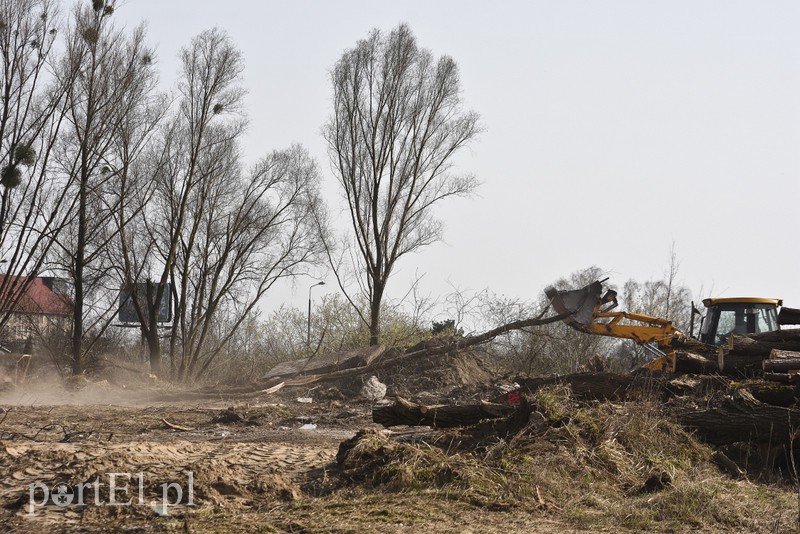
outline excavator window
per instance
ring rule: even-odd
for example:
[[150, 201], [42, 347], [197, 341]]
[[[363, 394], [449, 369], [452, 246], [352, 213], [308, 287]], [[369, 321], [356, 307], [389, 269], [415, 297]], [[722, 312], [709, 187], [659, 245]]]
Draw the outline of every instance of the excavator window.
[[732, 334], [742, 334], [763, 332], [777, 330], [777, 312], [775, 306], [768, 304], [738, 303], [723, 303], [709, 308], [701, 330], [701, 341], [716, 345], [726, 344], [728, 337]]

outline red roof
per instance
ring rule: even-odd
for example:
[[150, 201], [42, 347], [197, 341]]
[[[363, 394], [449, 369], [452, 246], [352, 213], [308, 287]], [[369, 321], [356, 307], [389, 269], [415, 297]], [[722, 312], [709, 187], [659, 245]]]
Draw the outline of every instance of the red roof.
[[[13, 307], [15, 313], [69, 316], [72, 312], [68, 296], [53, 292], [43, 278], [38, 277], [31, 280], [25, 292]], [[16, 293], [21, 286], [26, 283], [26, 277], [0, 275], [0, 291], [7, 293]], [[7, 298], [0, 298], [0, 304], [5, 312], [10, 303], [6, 303]], [[6, 296], [0, 293], [0, 297]]]

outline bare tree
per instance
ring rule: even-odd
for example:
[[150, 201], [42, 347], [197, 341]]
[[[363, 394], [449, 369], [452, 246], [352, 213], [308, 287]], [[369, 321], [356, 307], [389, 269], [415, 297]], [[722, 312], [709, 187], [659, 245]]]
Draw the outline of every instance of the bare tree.
[[0, 324], [5, 324], [34, 279], [42, 270], [51, 248], [68, 218], [67, 181], [53, 173], [50, 165], [62, 122], [66, 84], [49, 76], [47, 68], [52, 58], [60, 24], [56, 3], [50, 0], [0, 0], [0, 148], [0, 184], [2, 188], [0, 203], [0, 250], [5, 275], [0, 278]]
[[[642, 282], [631, 279], [626, 282], [621, 293], [621, 304], [626, 311], [647, 315], [672, 321], [676, 328], [688, 333], [691, 319], [691, 292], [685, 285], [679, 284], [678, 279], [680, 263], [673, 243], [670, 250], [669, 263], [661, 279], [655, 279]], [[633, 343], [623, 343], [618, 345], [615, 358], [625, 370], [640, 365], [653, 357], [653, 353], [641, 346]]]
[[162, 374], [162, 350], [158, 310], [166, 299], [174, 299], [174, 318], [169, 337], [170, 374], [177, 379], [194, 379], [214, 367], [217, 359], [243, 323], [251, 317], [257, 303], [277, 280], [304, 272], [307, 265], [317, 261], [322, 249], [316, 223], [319, 206], [317, 166], [301, 146], [271, 153], [247, 171], [243, 169], [238, 143], [246, 124], [240, 105], [244, 92], [239, 83], [243, 66], [241, 54], [224, 32], [214, 29], [200, 33], [181, 53], [182, 66], [177, 99], [169, 119], [162, 124], [157, 142], [133, 170], [145, 181], [154, 184], [152, 194], [139, 186], [141, 212], [132, 215], [129, 223], [120, 215], [121, 252], [125, 287], [146, 287], [147, 291], [131, 291], [131, 299], [149, 350], [152, 373]]
[[173, 361], [178, 361], [177, 376], [183, 379], [196, 378], [205, 373], [240, 326], [250, 315], [259, 301], [279, 279], [305, 274], [308, 267], [318, 261], [322, 248], [315, 221], [320, 200], [318, 194], [319, 175], [315, 164], [303, 148], [295, 146], [287, 150], [276, 151], [262, 160], [247, 174], [224, 174], [205, 186], [205, 208], [192, 211], [192, 241], [184, 240], [174, 268], [174, 279], [179, 280], [179, 304], [176, 308], [176, 324], [173, 330]]
[[[241, 55], [224, 32], [214, 29], [199, 34], [180, 54], [182, 68], [178, 86], [177, 108], [160, 130], [158, 149], [151, 151], [146, 168], [139, 169], [150, 178], [155, 187], [152, 202], [144, 202], [149, 207], [133, 223], [138, 230], [125, 233], [122, 249], [124, 272], [124, 285], [132, 289], [142, 284], [148, 289], [142, 294], [131, 290], [131, 300], [138, 317], [141, 330], [149, 349], [151, 372], [161, 374], [162, 353], [159, 330], [159, 310], [165, 300], [176, 296], [176, 314], [178, 322], [188, 304], [189, 277], [193, 274], [191, 268], [186, 268], [176, 275], [176, 264], [183, 258], [188, 262], [186, 251], [195, 249], [203, 221], [202, 214], [208, 211], [215, 186], [225, 182], [232, 184], [239, 171], [237, 141], [244, 129], [245, 122], [240, 113], [240, 106], [244, 91], [238, 84], [243, 66]], [[174, 355], [179, 348], [179, 328], [174, 328], [169, 336], [172, 371], [176, 372]]]
[[[458, 68], [455, 61], [446, 55], [435, 60], [430, 51], [419, 47], [408, 25], [400, 25], [387, 35], [377, 30], [345, 52], [334, 68], [331, 77], [333, 89], [333, 114], [323, 130], [334, 171], [346, 198], [353, 230], [354, 258], [360, 290], [369, 302], [369, 313], [362, 312], [355, 298], [347, 297], [370, 330], [370, 344], [379, 343], [381, 306], [389, 277], [397, 261], [405, 255], [441, 239], [443, 227], [433, 216], [433, 206], [447, 197], [469, 194], [477, 186], [474, 177], [451, 173], [455, 154], [479, 133], [478, 114], [462, 109]], [[343, 292], [347, 294], [340, 266], [330, 258]]]
[[[155, 79], [152, 63], [153, 51], [146, 46], [144, 28], [140, 27], [128, 34], [115, 28], [111, 21], [115, 4], [96, 1], [75, 8], [73, 21], [68, 33], [65, 54], [58, 71], [62, 79], [72, 81], [67, 86], [68, 120], [69, 127], [59, 159], [65, 173], [74, 182], [75, 216], [69, 235], [61, 239], [65, 266], [73, 283], [73, 318], [71, 349], [73, 373], [81, 373], [85, 367], [87, 353], [94, 341], [84, 344], [86, 333], [91, 332], [96, 340], [109, 324], [116, 304], [114, 283], [108, 275], [114, 268], [109, 253], [110, 244], [116, 241], [118, 228], [114, 222], [120, 196], [105, 196], [111, 182], [115, 181], [124, 167], [116, 158], [115, 144], [124, 132], [126, 123], [133, 114], [141, 110], [140, 104], [152, 91]], [[93, 295], [100, 296], [93, 303], [88, 298]]]

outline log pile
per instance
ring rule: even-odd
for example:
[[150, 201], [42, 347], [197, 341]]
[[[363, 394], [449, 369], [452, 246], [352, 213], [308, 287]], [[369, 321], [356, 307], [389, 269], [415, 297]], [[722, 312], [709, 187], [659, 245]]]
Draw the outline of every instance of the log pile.
[[756, 334], [750, 334], [745, 336], [733, 335], [729, 337], [727, 345], [719, 346], [717, 360], [718, 367], [721, 373], [734, 376], [753, 376], [759, 374], [763, 371], [772, 372], [764, 368], [762, 362], [771, 359], [772, 350], [778, 354], [785, 352], [800, 352], [800, 329], [792, 329]]
[[770, 381], [793, 383], [800, 383], [800, 352], [775, 349], [772, 348], [769, 359], [762, 361], [763, 378]]
[[[790, 406], [779, 406], [764, 402], [755, 397], [747, 387], [717, 392], [713, 400], [693, 401], [690, 395], [677, 402], [664, 404], [679, 424], [707, 443], [720, 446], [738, 443], [745, 443], [773, 448], [794, 443], [795, 432], [800, 431], [800, 409]], [[426, 405], [414, 403], [397, 396], [393, 402], [374, 406], [372, 413], [373, 422], [389, 427], [400, 425], [427, 426], [437, 429], [473, 426], [491, 420], [493, 429], [509, 427], [522, 428], [529, 422], [533, 404], [528, 401], [528, 393], [555, 382], [538, 382], [544, 379], [529, 379], [528, 383], [521, 385], [521, 403], [516, 405], [483, 402], [460, 405]], [[641, 394], [652, 390], [653, 384], [638, 379], [624, 383], [616, 382], [610, 387], [602, 382], [611, 375], [603, 373], [579, 373], [562, 377], [558, 384], [579, 386], [581, 396], [572, 395], [574, 399], [606, 399], [616, 402], [635, 397], [632, 393], [638, 390]], [[663, 393], [668, 394], [671, 387], [664, 381], [661, 385]]]

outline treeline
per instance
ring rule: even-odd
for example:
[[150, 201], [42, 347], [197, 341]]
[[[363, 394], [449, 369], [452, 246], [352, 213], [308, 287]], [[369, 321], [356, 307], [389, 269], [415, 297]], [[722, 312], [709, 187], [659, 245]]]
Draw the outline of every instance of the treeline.
[[[153, 50], [147, 43], [144, 25], [128, 30], [114, 25], [114, 2], [80, 2], [68, 13], [58, 12], [59, 3], [51, 0], [0, 0], [0, 53], [3, 64], [0, 133], [2, 168], [0, 216], [0, 252], [6, 274], [0, 283], [1, 323], [6, 323], [36, 276], [45, 273], [67, 282], [64, 291], [72, 312], [61, 337], [49, 335], [52, 348], [66, 356], [72, 373], [83, 373], [113, 323], [121, 289], [127, 289], [149, 350], [152, 373], [167, 375], [161, 364], [166, 353], [170, 375], [177, 380], [200, 376], [208, 369], [260, 299], [279, 279], [298, 275], [320, 261], [323, 250], [319, 230], [319, 173], [315, 163], [300, 145], [273, 151], [251, 165], [242, 161], [240, 144], [247, 120], [242, 111], [242, 55], [223, 30], [204, 30], [181, 50], [178, 82], [172, 90], [160, 88]], [[173, 301], [173, 327], [162, 332], [157, 311], [171, 297]]]

